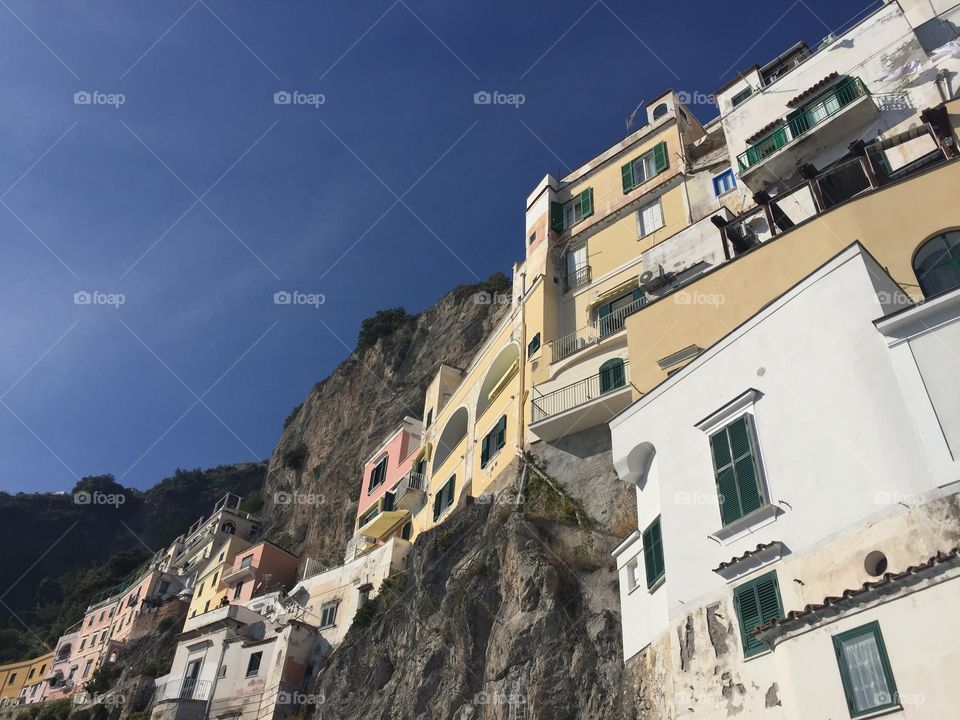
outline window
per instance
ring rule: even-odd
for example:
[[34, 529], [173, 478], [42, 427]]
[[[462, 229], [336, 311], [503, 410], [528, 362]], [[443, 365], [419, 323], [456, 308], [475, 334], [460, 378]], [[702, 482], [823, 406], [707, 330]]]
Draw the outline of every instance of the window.
[[431, 427], [433, 420], [433, 409], [431, 408], [428, 412], [426, 418], [426, 428], [427, 428]]
[[757, 627], [783, 615], [780, 593], [776, 572], [774, 571], [737, 587], [734, 591], [734, 601], [740, 627], [741, 639], [745, 657], [749, 658], [765, 651], [767, 647], [764, 642], [749, 634]]
[[205, 581], [201, 581], [198, 586], [197, 589], [197, 593], [198, 595], [202, 593], [203, 588], [204, 584]]
[[338, 607], [339, 602], [331, 602], [323, 605], [321, 609], [321, 628], [333, 627], [335, 624]]
[[529, 343], [527, 350], [527, 358], [531, 357], [540, 349], [541, 345], [541, 334], [537, 333]]
[[913, 267], [922, 291], [926, 298], [960, 287], [960, 229], [935, 236], [923, 244], [914, 257]]
[[537, 233], [535, 230], [529, 237], [529, 244], [532, 244], [531, 245], [536, 242], [537, 237]]
[[100, 639], [100, 644], [104, 644], [106, 640], [108, 635], [108, 630], [107, 632], [106, 630], [102, 632]]
[[93, 661], [92, 659], [87, 661], [82, 675], [84, 678], [88, 676], [92, 667]]
[[99, 618], [99, 622], [103, 622], [103, 621], [105, 618], [106, 611], [102, 611]]
[[593, 195], [592, 188], [587, 188], [573, 198], [564, 203], [551, 202], [551, 228], [557, 231], [563, 232], [593, 214]]
[[507, 421], [506, 416], [502, 416], [496, 425], [482, 440], [481, 459], [481, 468], [484, 468], [494, 456], [496, 456], [505, 444], [506, 425]]
[[663, 553], [660, 516], [658, 516], [642, 534], [642, 539], [647, 588], [651, 590], [665, 575], [664, 555]]
[[209, 608], [210, 602], [209, 600], [205, 602], [203, 613], [204, 613], [208, 612]]
[[362, 607], [369, 601], [371, 593], [373, 589], [373, 585], [368, 583], [363, 585], [358, 588], [359, 595], [358, 602], [358, 608]]
[[405, 540], [409, 540], [412, 534], [412, 522], [407, 521], [409, 522], [405, 523], [401, 531], [401, 538]]
[[32, 679], [34, 677], [36, 670], [35, 668], [31, 668], [28, 674], [28, 680]]
[[222, 529], [224, 533], [234, 535], [236, 529], [233, 522], [228, 521], [223, 524]]
[[624, 361], [620, 358], [615, 358], [605, 362], [601, 365], [599, 374], [600, 392], [605, 393], [624, 387], [626, 383], [625, 374], [625, 366]]
[[[162, 596], [166, 594], [169, 589], [169, 585], [170, 585], [169, 581], [162, 581], [158, 587], [158, 594]], [[112, 612], [111, 615], [112, 617]]]
[[242, 569], [250, 567], [252, 563], [253, 555], [249, 555], [241, 559], [240, 569]]
[[641, 238], [665, 226], [661, 201], [659, 198], [657, 200], [643, 207], [638, 211], [637, 218], [638, 232]]
[[845, 695], [851, 718], [857, 718], [865, 714], [900, 706], [896, 687], [878, 622], [873, 623], [833, 636], [833, 642]]
[[621, 166], [622, 183], [623, 191], [626, 194], [650, 179], [669, 168], [669, 160], [666, 142], [660, 142], [653, 149], [637, 158]]
[[251, 654], [248, 663], [246, 677], [256, 676], [258, 674], [262, 658], [262, 651]]
[[72, 681], [78, 669], [78, 666], [73, 666], [69, 671], [67, 679]]
[[83, 637], [85, 638], [81, 638], [80, 644], [79, 646], [79, 650], [83, 650], [86, 643], [87, 638]]
[[753, 92], [752, 87], [748, 87], [734, 95], [731, 101], [733, 107], [735, 107], [743, 102], [747, 99], [752, 96]]
[[633, 590], [638, 586], [637, 573], [639, 564], [637, 558], [634, 558], [626, 564], [626, 568], [628, 588], [628, 592]]
[[211, 587], [215, 587], [218, 578], [219, 572], [220, 571], [216, 571], [212, 577], [211, 582]]
[[453, 504], [455, 489], [455, 483], [456, 479], [453, 475], [445, 485], [440, 488], [436, 495], [434, 500], [433, 519], [436, 520]]
[[665, 103], [661, 103], [654, 109], [653, 114], [653, 120], [655, 121], [661, 118], [666, 115], [669, 111], [669, 106]]
[[16, 672], [12, 673], [11, 673], [8, 680], [8, 684], [13, 684], [16, 678], [17, 674]]
[[239, 599], [241, 595], [242, 590], [244, 583], [239, 581], [234, 588], [233, 599]]
[[719, 197], [733, 190], [736, 186], [735, 176], [731, 168], [713, 177], [713, 186], [715, 195]]
[[590, 274], [589, 267], [587, 263], [587, 248], [585, 244], [579, 247], [566, 253], [566, 290], [573, 290], [589, 282], [590, 278]]
[[384, 456], [373, 469], [371, 472], [370, 480], [368, 488], [368, 493], [372, 492], [372, 491], [384, 482], [386, 478], [389, 456]]
[[752, 415], [747, 413], [710, 436], [710, 442], [722, 521], [725, 527], [763, 506], [765, 501], [761, 486]]

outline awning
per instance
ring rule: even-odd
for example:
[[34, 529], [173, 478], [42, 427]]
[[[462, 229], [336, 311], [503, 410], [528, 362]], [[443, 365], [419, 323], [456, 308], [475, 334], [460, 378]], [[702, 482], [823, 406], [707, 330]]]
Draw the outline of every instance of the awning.
[[591, 300], [591, 307], [602, 304], [607, 301], [618, 298], [638, 288], [638, 283], [637, 276], [634, 276], [629, 279], [606, 291], [597, 295], [597, 297]]
[[488, 392], [488, 400], [492, 400], [499, 394], [519, 368], [519, 356], [510, 366], [501, 377], [493, 388]]
[[396, 527], [400, 522], [408, 517], [410, 513], [406, 510], [384, 511], [367, 523], [359, 528], [359, 534], [379, 539], [385, 534]]

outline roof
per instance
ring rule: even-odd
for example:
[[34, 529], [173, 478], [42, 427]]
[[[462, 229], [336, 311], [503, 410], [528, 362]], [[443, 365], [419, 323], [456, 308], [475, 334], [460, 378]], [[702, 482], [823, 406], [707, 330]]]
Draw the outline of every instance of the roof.
[[767, 133], [782, 123], [782, 119], [778, 117], [758, 130], [746, 139], [746, 143], [749, 145], [754, 143]]
[[925, 562], [909, 567], [900, 573], [886, 573], [877, 581], [863, 583], [862, 587], [844, 590], [839, 596], [828, 596], [820, 603], [807, 605], [801, 610], [789, 611], [784, 618], [777, 618], [754, 629], [750, 634], [755, 635], [775, 628], [787, 629], [798, 621], [825, 610], [842, 604], [846, 601], [853, 600], [867, 593], [888, 587], [892, 588], [912, 577], [923, 573], [939, 565], [960, 560], [960, 545], [946, 552], [939, 551]]
[[780, 544], [780, 541], [770, 541], [772, 542], [758, 544], [755, 549], [746, 551], [743, 555], [731, 558], [729, 561], [722, 562], [712, 571], [717, 572], [737, 564], [776, 546]]
[[786, 103], [788, 107], [794, 107], [815, 94], [841, 76], [838, 71], [834, 71]]

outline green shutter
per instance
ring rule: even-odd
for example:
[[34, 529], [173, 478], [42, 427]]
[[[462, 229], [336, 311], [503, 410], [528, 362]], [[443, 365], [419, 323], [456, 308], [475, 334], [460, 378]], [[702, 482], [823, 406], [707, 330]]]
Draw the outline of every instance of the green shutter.
[[753, 439], [752, 420], [751, 415], [745, 415], [711, 436], [710, 441], [722, 520], [725, 526], [762, 507], [765, 501], [761, 489], [757, 455]]
[[658, 517], [643, 533], [642, 538], [647, 587], [652, 588], [663, 575], [665, 571], [660, 518]]
[[551, 209], [550, 213], [551, 221], [551, 228], [558, 232], [563, 232], [564, 228], [564, 217], [563, 204], [556, 202], [551, 202]]
[[592, 188], [588, 188], [580, 193], [581, 205], [581, 219], [585, 219], [593, 214], [593, 193]]
[[505, 446], [505, 437], [507, 424], [507, 420], [506, 416], [502, 416], [497, 426], [497, 444], [499, 450]]
[[668, 169], [669, 165], [669, 161], [666, 142], [659, 142], [654, 149], [654, 154], [655, 168], [657, 173], [660, 173]]
[[490, 454], [490, 434], [484, 436], [482, 440], [481, 463], [481, 468], [485, 467], [489, 460]]
[[441, 512], [441, 504], [443, 496], [443, 487], [437, 493], [434, 500], [434, 504], [433, 519], [437, 520]]
[[632, 190], [635, 187], [633, 175], [633, 160], [621, 166], [623, 193], [625, 194]]
[[745, 657], [750, 657], [764, 651], [768, 648], [764, 642], [749, 634], [758, 626], [783, 616], [783, 612], [776, 572], [771, 572], [735, 589], [735, 603]]
[[447, 485], [448, 491], [446, 506], [452, 505], [454, 501], [455, 491], [455, 484], [456, 480], [455, 475], [450, 478]]

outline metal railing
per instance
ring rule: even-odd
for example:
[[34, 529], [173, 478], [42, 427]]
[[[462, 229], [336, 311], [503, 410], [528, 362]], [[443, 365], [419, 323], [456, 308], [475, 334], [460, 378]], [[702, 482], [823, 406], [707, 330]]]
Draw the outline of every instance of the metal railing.
[[770, 132], [738, 156], [738, 164], [741, 172], [748, 169], [826, 120], [857, 99], [870, 93], [859, 77], [850, 77], [836, 85], [833, 89], [817, 101], [802, 107], [799, 111], [792, 113], [784, 124]]
[[[604, 395], [627, 386], [629, 381], [628, 362], [615, 365], [585, 379], [551, 392], [541, 395], [536, 395], [532, 401], [532, 421], [537, 422], [597, 399]], [[538, 392], [534, 387], [534, 393]]]
[[395, 503], [400, 501], [406, 492], [410, 490], [424, 491], [426, 486], [426, 481], [424, 475], [414, 471], [410, 471], [400, 481], [394, 491], [395, 495]]
[[179, 678], [174, 680], [170, 680], [157, 687], [155, 697], [157, 701], [205, 701], [210, 698], [211, 681], [187, 678]]
[[577, 269], [572, 273], [567, 275], [564, 279], [564, 291], [569, 292], [591, 282], [591, 268], [588, 264]]
[[618, 332], [625, 328], [625, 318], [646, 305], [649, 299], [643, 296], [582, 328], [550, 342], [552, 362], [557, 362]]

